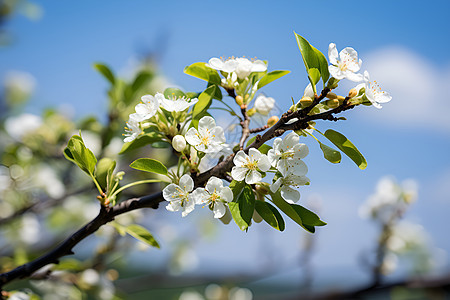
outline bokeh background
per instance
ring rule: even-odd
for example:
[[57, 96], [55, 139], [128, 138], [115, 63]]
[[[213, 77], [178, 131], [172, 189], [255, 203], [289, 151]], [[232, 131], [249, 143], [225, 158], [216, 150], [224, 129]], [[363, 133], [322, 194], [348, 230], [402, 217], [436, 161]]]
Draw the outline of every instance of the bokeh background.
[[[32, 76], [33, 93], [24, 111], [39, 115], [46, 107], [57, 107], [75, 119], [90, 114], [105, 121], [108, 83], [91, 67], [95, 61], [107, 64], [121, 76], [127, 79], [143, 56], [151, 54], [162, 77], [161, 85], [176, 86], [188, 91], [202, 91], [205, 83], [182, 72], [185, 66], [214, 57], [245, 56], [268, 60], [270, 70], [291, 70], [290, 74], [264, 88], [263, 93], [276, 99], [279, 112], [289, 109], [292, 97], [299, 100], [308, 81], [293, 32], [297, 32], [326, 55], [330, 41], [336, 43], [338, 50], [350, 46], [357, 50], [363, 62], [362, 69], [368, 71], [393, 98], [380, 110], [373, 107], [363, 107], [346, 112], [347, 121], [318, 125], [319, 129], [333, 128], [345, 134], [367, 158], [368, 168], [362, 171], [344, 156], [341, 164], [334, 165], [326, 161], [314, 140], [304, 139], [311, 151], [306, 160], [312, 185], [301, 188], [302, 204], [318, 212], [327, 225], [318, 229], [313, 237], [314, 247], [308, 259], [315, 289], [320, 290], [333, 287], [351, 287], [365, 282], [371, 276], [362, 260], [376, 245], [379, 228], [358, 214], [359, 207], [375, 189], [377, 181], [384, 176], [393, 176], [399, 181], [413, 178], [418, 184], [418, 199], [404, 217], [422, 226], [429, 236], [437, 274], [444, 274], [449, 271], [450, 240], [448, 236], [450, 204], [450, 91], [450, 60], [448, 55], [450, 44], [450, 1], [413, 2], [409, 1], [320, 1], [164, 1], [34, 1], [35, 6], [24, 11], [18, 10], [4, 22], [0, 63], [0, 78], [5, 80], [14, 72], [25, 72]], [[247, 232], [241, 232], [236, 225], [211, 224], [200, 221], [202, 214], [185, 218], [164, 213], [165, 225], [149, 220], [147, 228], [161, 241], [162, 250], [137, 251], [130, 259], [131, 264], [156, 271], [171, 254], [167, 240], [188, 237], [192, 240], [185, 258], [186, 266], [179, 273], [197, 276], [204, 274], [221, 277], [254, 274], [240, 284], [254, 290], [270, 285], [287, 290], [297, 289], [305, 274], [302, 251], [310, 236], [292, 222], [288, 222], [286, 231], [280, 234], [265, 224], [256, 224]], [[390, 277], [403, 278], [408, 271], [400, 266]], [[344, 95], [353, 85], [344, 82], [339, 90]], [[225, 126], [230, 125], [227, 118], [218, 114], [215, 118]], [[198, 233], [209, 226], [213, 232], [206, 236]], [[83, 252], [83, 244], [77, 250]]]

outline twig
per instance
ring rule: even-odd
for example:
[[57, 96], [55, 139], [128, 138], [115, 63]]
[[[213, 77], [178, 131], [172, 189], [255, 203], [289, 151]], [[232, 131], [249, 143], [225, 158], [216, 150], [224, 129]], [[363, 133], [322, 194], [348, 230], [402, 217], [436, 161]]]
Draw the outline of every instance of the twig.
[[72, 250], [74, 246], [75, 246], [85, 238], [97, 231], [103, 225], [113, 220], [117, 216], [130, 211], [146, 207], [155, 209], [158, 208], [158, 204], [163, 201], [162, 192], [138, 198], [129, 199], [118, 204], [112, 207], [101, 206], [100, 211], [96, 218], [95, 218], [69, 237], [53, 250], [42, 256], [32, 261], [18, 267], [8, 272], [0, 274], [0, 291], [3, 286], [14, 280], [28, 277], [41, 268], [52, 263], [58, 263], [60, 258], [65, 256], [74, 254]]

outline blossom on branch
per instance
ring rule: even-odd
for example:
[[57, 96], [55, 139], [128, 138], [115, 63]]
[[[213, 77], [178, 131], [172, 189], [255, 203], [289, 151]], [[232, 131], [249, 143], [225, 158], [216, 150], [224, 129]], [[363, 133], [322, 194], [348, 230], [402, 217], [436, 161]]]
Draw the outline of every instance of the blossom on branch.
[[157, 93], [155, 96], [149, 95], [145, 95], [141, 97], [141, 103], [137, 104], [135, 107], [136, 114], [135, 115], [135, 119], [140, 122], [149, 119], [155, 115], [157, 111], [161, 101], [164, 97], [161, 93]]
[[270, 162], [267, 156], [263, 154], [261, 154], [259, 150], [255, 148], [250, 148], [247, 156], [243, 150], [237, 152], [233, 160], [235, 165], [231, 171], [231, 175], [234, 180], [239, 181], [245, 180], [246, 184], [254, 184], [262, 180], [262, 175], [259, 171], [265, 172], [270, 169]]
[[381, 103], [385, 103], [389, 102], [392, 98], [388, 92], [382, 91], [376, 80], [372, 82], [371, 83], [370, 78], [368, 71], [364, 71], [364, 84], [361, 84], [356, 87], [356, 90], [360, 91], [360, 88], [364, 87], [365, 89], [365, 95], [370, 102], [371, 102], [373, 106], [379, 109], [381, 109], [382, 108]]
[[170, 203], [165, 208], [169, 211], [177, 211], [182, 210], [182, 217], [184, 217], [195, 209], [195, 201], [190, 193], [194, 187], [194, 181], [187, 173], [181, 177], [179, 181], [179, 185], [172, 183], [163, 189], [163, 198]]
[[125, 137], [124, 142], [130, 142], [137, 138], [139, 135], [143, 133], [138, 120], [140, 120], [141, 116], [136, 113], [129, 115], [129, 119], [125, 128], [125, 134], [123, 134]]
[[230, 73], [235, 72], [239, 79], [244, 79], [254, 72], [263, 72], [267, 70], [267, 64], [260, 60], [256, 60], [252, 61], [246, 58], [235, 58], [233, 57], [226, 60], [224, 60], [221, 58], [211, 58], [208, 62], [207, 66], [208, 66], [216, 70], [221, 71], [226, 73]]
[[178, 97], [174, 95], [171, 95], [173, 96], [167, 98], [163, 97], [162, 97], [160, 102], [162, 107], [166, 110], [172, 112], [174, 111], [177, 112], [183, 111], [190, 107], [198, 102], [198, 99], [196, 98], [191, 99], [184, 96], [180, 97]]
[[291, 186], [297, 187], [309, 184], [310, 182], [309, 178], [305, 176], [298, 176], [290, 173], [285, 176], [278, 178], [270, 187], [271, 192], [274, 193], [280, 189], [281, 196], [285, 201], [289, 203], [293, 203], [297, 202], [300, 198], [300, 192]]
[[216, 126], [215, 120], [211, 116], [206, 116], [201, 118], [198, 125], [198, 130], [193, 127], [189, 129], [185, 136], [186, 140], [190, 145], [194, 146], [196, 150], [206, 153], [213, 153], [222, 150], [225, 139], [224, 131], [220, 126]]
[[359, 71], [362, 63], [362, 59], [358, 59], [358, 54], [353, 48], [349, 47], [345, 48], [338, 54], [335, 43], [330, 43], [328, 52], [329, 60], [331, 64], [328, 68], [331, 76], [339, 80], [343, 79], [345, 78], [355, 82], [358, 82], [363, 80], [362, 74], [354, 74]]
[[196, 204], [203, 205], [207, 205], [213, 210], [214, 214], [214, 218], [220, 218], [224, 216], [226, 212], [226, 207], [227, 203], [233, 200], [233, 193], [229, 187], [223, 186], [222, 180], [218, 178], [213, 176], [208, 181], [205, 188], [198, 188], [194, 191], [192, 195], [195, 200]]
[[301, 159], [305, 158], [308, 155], [309, 151], [308, 147], [304, 144], [299, 144], [299, 135], [294, 132], [291, 132], [282, 139], [280, 138], [275, 138], [273, 145], [273, 149], [270, 149], [268, 153], [268, 157], [272, 166], [276, 168], [283, 176], [287, 175], [289, 173], [299, 176], [305, 175], [308, 171], [308, 169], [306, 165]]

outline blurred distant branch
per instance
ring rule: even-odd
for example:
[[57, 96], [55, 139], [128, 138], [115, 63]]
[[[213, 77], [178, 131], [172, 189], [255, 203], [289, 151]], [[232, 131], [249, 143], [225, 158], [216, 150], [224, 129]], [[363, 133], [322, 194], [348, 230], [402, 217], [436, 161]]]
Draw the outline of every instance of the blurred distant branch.
[[159, 203], [163, 201], [162, 192], [138, 198], [129, 199], [111, 207], [100, 206], [100, 211], [96, 218], [95, 218], [69, 237], [56, 248], [44, 255], [32, 261], [18, 267], [8, 272], [0, 274], [0, 289], [5, 285], [14, 280], [29, 277], [35, 272], [46, 265], [54, 263], [58, 264], [61, 257], [74, 254], [72, 250], [75, 246], [85, 238], [97, 231], [100, 227], [109, 222], [113, 221], [116, 216], [123, 214], [127, 212], [146, 207], [155, 209], [158, 208]]

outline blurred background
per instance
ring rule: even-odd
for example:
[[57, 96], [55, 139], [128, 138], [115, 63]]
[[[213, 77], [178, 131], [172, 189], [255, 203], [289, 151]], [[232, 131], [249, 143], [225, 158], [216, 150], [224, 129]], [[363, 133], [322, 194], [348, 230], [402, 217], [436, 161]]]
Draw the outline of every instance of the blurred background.
[[[0, 1], [1, 156], [0, 177], [0, 252], [2, 269], [6, 270], [44, 252], [96, 215], [98, 204], [83, 184], [89, 183], [78, 170], [69, 167], [61, 152], [69, 137], [81, 128], [87, 145], [100, 155], [115, 157], [122, 146], [121, 130], [140, 95], [161, 92], [167, 87], [178, 87], [186, 91], [201, 92], [205, 83], [182, 72], [185, 66], [214, 57], [244, 56], [267, 60], [269, 70], [291, 70], [290, 74], [262, 89], [265, 95], [275, 98], [279, 115], [291, 106], [291, 97], [299, 100], [308, 81], [293, 31], [301, 35], [327, 56], [329, 42], [334, 42], [339, 50], [349, 46], [357, 50], [366, 71], [394, 98], [381, 109], [363, 107], [345, 112], [346, 121], [317, 124], [321, 131], [332, 128], [344, 133], [366, 157], [369, 166], [363, 172], [347, 158], [335, 166], [324, 159], [317, 143], [311, 138], [301, 139], [311, 149], [306, 161], [312, 185], [301, 188], [301, 204], [317, 212], [328, 225], [311, 235], [288, 220], [285, 232], [277, 232], [265, 224], [254, 224], [248, 232], [241, 232], [235, 224], [224, 225], [211, 219], [209, 212], [197, 211], [183, 219], [162, 209], [123, 216], [123, 223], [138, 222], [151, 231], [160, 243], [161, 249], [147, 248], [130, 237], [119, 239], [110, 225], [75, 248], [76, 257], [65, 259], [64, 271], [53, 271], [54, 280], [35, 280], [10, 287], [37, 293], [45, 299], [61, 299], [50, 295], [68, 295], [73, 298], [112, 299], [248, 299], [295, 298], [301, 295], [321, 295], [333, 291], [352, 291], [369, 284], [382, 273], [384, 282], [395, 282], [412, 278], [445, 278], [449, 272], [450, 239], [448, 235], [450, 204], [450, 118], [446, 115], [450, 108], [450, 60], [447, 53], [450, 42], [450, 1], [434, 1], [418, 4], [401, 1], [362, 2], [358, 1], [286, 1], [275, 5], [273, 1], [229, 1], [225, 2], [179, 1], [164, 2], [150, 1], [5, 1]], [[120, 104], [116, 89], [92, 67], [94, 63], [106, 63], [125, 86], [130, 86], [141, 73], [146, 83], [128, 92], [129, 105]], [[372, 212], [395, 193], [390, 209], [398, 213], [388, 220]], [[388, 290], [389, 296], [405, 299], [412, 296], [406, 291]], [[216, 114], [216, 121], [228, 129], [233, 124], [227, 117]], [[155, 149], [151, 155], [172, 162], [163, 149]], [[404, 239], [403, 247], [387, 240], [396, 233]], [[345, 95], [353, 85], [343, 82], [336, 92]], [[123, 169], [133, 160], [131, 155], [118, 158]], [[376, 258], [381, 245], [386, 246], [381, 261]], [[428, 294], [416, 293], [415, 297], [428, 298]], [[150, 190], [133, 190], [138, 195]]]

